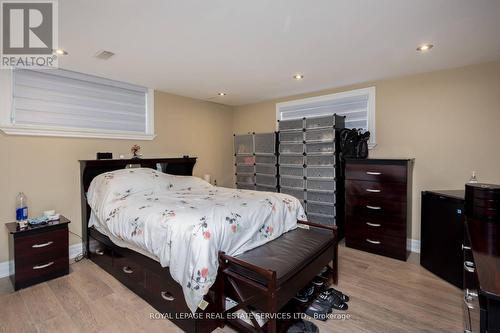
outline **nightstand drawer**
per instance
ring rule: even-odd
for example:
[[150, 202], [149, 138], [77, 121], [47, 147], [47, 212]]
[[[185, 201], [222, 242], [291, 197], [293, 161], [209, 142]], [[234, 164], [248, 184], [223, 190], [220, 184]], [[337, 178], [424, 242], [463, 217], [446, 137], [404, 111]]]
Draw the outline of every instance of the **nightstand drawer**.
[[69, 267], [69, 262], [68, 253], [63, 254], [55, 257], [48, 257], [47, 255], [35, 256], [26, 261], [16, 260], [15, 269], [16, 281], [21, 284], [26, 282], [38, 280], [42, 280], [46, 277], [50, 277], [67, 274]]
[[59, 254], [63, 253], [68, 257], [68, 232], [67, 228], [61, 228], [61, 229], [42, 232], [33, 235], [18, 237], [15, 243], [15, 256], [16, 260], [45, 255], [48, 258], [56, 256]]
[[70, 221], [61, 215], [59, 220], [48, 222], [47, 224], [34, 226], [30, 225], [22, 228], [15, 222], [5, 224], [9, 232], [9, 259], [13, 264], [9, 265], [9, 272], [15, 291], [23, 288], [58, 277], [65, 275], [69, 273], [69, 266], [68, 225]]

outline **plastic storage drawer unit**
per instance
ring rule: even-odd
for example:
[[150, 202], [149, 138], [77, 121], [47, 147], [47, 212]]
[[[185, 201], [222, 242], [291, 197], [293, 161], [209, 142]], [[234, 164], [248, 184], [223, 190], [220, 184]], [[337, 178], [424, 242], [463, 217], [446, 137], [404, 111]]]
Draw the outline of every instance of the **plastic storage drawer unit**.
[[287, 165], [303, 166], [304, 162], [304, 156], [302, 155], [280, 155], [279, 158], [279, 162], [280, 166], [283, 165]]
[[307, 187], [305, 187], [309, 190], [330, 191], [335, 191], [335, 181], [331, 180], [327, 180], [315, 179], [308, 178], [307, 181]]
[[257, 191], [270, 192], [277, 192], [277, 188], [275, 187], [270, 187], [261, 185], [257, 185], [256, 188]]
[[335, 175], [335, 169], [332, 167], [312, 167], [308, 166], [306, 170], [306, 177], [319, 178], [334, 179]]
[[326, 116], [324, 117], [317, 117], [307, 118], [305, 121], [306, 125], [306, 129], [324, 128], [328, 127], [332, 128], [335, 124], [334, 116]]
[[254, 150], [253, 135], [249, 134], [250, 135], [236, 135], [234, 138], [234, 150], [235, 154], [253, 154]]
[[238, 174], [237, 175], [237, 184], [240, 185], [246, 184], [249, 185], [254, 185], [255, 181], [254, 175]]
[[275, 141], [276, 137], [275, 133], [264, 133], [260, 134], [255, 134], [254, 137], [255, 153], [258, 154], [267, 154], [274, 155], [275, 151], [276, 143]]
[[277, 186], [277, 179], [275, 175], [267, 175], [257, 174], [256, 177], [256, 183], [257, 185], [272, 186], [274, 187]]
[[303, 119], [294, 119], [292, 120], [283, 120], [279, 121], [279, 129], [280, 131], [295, 130], [301, 130], [303, 127], [303, 123], [304, 123]]
[[313, 214], [328, 215], [335, 216], [335, 207], [333, 204], [315, 203], [308, 201], [307, 202], [307, 211], [309, 214]]
[[304, 170], [303, 166], [300, 165], [295, 167], [289, 166], [281, 166], [279, 167], [280, 175], [281, 176], [304, 177]]
[[335, 151], [335, 145], [332, 143], [307, 143], [306, 146], [306, 153], [309, 154], [333, 154]]
[[333, 191], [318, 191], [308, 190], [307, 193], [307, 198], [306, 196], [307, 201], [316, 202], [320, 202], [334, 204], [335, 202], [335, 192]]
[[280, 154], [302, 154], [304, 150], [303, 145], [301, 142], [300, 144], [294, 143], [282, 143], [284, 144], [280, 144], [279, 149]]
[[236, 168], [236, 173], [239, 174], [251, 174], [253, 175], [255, 171], [254, 170], [254, 166], [252, 165], [237, 165]]
[[306, 156], [306, 164], [308, 167], [321, 166], [332, 166], [332, 168], [335, 164], [335, 155], [315, 155], [317, 156], [309, 155], [311, 156]]
[[304, 188], [304, 180], [303, 178], [299, 178], [287, 177], [281, 176], [280, 179], [280, 185], [283, 187], [302, 188]]
[[281, 187], [281, 193], [290, 195], [298, 199], [303, 201], [305, 196], [305, 193], [303, 189]]
[[308, 142], [333, 142], [335, 138], [335, 131], [333, 128], [331, 129], [307, 130], [305, 133], [305, 141]]
[[276, 161], [277, 162], [276, 156], [266, 155], [262, 155], [256, 154], [255, 158], [254, 159], [256, 164], [265, 164], [276, 165]]
[[297, 143], [302, 143], [304, 139], [303, 131], [301, 129], [300, 131], [296, 131], [282, 132], [279, 133], [279, 139], [280, 143], [292, 142]]
[[335, 217], [333, 216], [324, 215], [316, 214], [312, 214], [308, 213], [307, 215], [308, 217], [308, 221], [311, 222], [320, 224], [333, 225], [335, 221]]
[[256, 164], [255, 167], [255, 171], [257, 174], [274, 175], [272, 176], [276, 175], [277, 168], [273, 165], [263, 164]]

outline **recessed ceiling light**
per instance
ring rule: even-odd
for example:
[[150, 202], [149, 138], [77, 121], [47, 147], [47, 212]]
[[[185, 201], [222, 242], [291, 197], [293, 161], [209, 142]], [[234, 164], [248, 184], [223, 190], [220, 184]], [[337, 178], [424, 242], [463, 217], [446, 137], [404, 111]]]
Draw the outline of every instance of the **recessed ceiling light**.
[[102, 60], [107, 60], [116, 54], [110, 51], [105, 50], [101, 50], [96, 53], [95, 57]]
[[219, 91], [218, 96], [223, 96], [228, 95], [224, 92], [220, 92]]
[[297, 80], [300, 80], [304, 78], [304, 75], [300, 74], [297, 74], [293, 75], [293, 78]]
[[432, 44], [423, 44], [419, 46], [416, 50], [420, 52], [424, 52], [429, 50], [433, 48], [434, 45]]
[[60, 56], [63, 56], [68, 55], [68, 52], [63, 49], [59, 48], [53, 50], [53, 54]]

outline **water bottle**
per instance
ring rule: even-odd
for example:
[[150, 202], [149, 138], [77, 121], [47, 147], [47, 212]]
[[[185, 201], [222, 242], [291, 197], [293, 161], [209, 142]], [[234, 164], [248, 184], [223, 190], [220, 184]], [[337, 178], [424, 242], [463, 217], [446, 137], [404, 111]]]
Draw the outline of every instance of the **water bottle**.
[[22, 192], [19, 192], [16, 199], [16, 220], [19, 222], [24, 222], [28, 220], [28, 210], [27, 199], [26, 195]]

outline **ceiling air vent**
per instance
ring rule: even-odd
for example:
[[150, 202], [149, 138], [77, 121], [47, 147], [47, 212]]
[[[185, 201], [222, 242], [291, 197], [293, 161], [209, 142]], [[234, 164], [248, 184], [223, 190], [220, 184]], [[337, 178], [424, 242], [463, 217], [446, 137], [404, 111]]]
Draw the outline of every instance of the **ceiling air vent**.
[[96, 53], [95, 57], [102, 60], [107, 60], [116, 54], [112, 53], [114, 52], [103, 50], [102, 50]]

